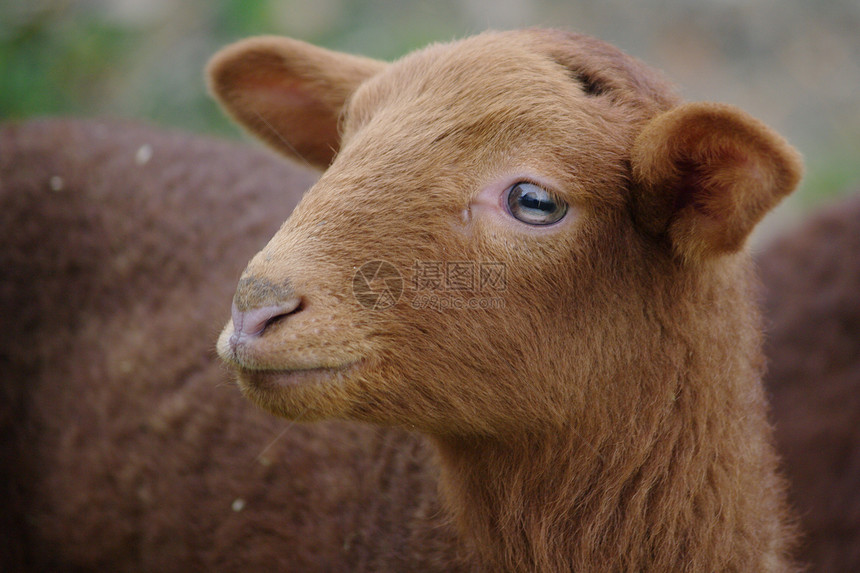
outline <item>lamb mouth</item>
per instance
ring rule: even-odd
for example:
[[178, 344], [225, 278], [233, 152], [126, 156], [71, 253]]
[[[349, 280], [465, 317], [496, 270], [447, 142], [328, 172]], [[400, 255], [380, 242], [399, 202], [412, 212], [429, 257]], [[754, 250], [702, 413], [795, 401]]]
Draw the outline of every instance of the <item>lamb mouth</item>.
[[237, 376], [239, 387], [265, 391], [286, 388], [304, 386], [315, 384], [328, 383], [339, 381], [347, 371], [354, 367], [355, 363], [342, 366], [329, 367], [329, 366], [295, 369], [265, 370], [237, 368]]

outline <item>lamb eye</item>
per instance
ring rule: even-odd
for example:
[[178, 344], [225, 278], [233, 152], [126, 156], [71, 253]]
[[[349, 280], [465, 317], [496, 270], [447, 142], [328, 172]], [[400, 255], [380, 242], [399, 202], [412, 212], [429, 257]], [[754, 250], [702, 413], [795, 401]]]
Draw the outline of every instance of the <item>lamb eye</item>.
[[549, 225], [562, 219], [566, 213], [568, 208], [567, 204], [539, 186], [526, 182], [518, 182], [507, 190], [507, 203], [510, 214], [517, 219], [527, 224], [534, 225]]

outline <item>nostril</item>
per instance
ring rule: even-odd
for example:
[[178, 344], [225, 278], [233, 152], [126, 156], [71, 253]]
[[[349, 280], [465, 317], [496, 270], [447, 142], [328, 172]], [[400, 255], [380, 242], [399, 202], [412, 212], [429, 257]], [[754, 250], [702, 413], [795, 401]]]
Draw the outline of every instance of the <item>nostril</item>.
[[233, 326], [235, 335], [259, 336], [271, 325], [289, 315], [299, 312], [303, 307], [301, 299], [296, 298], [281, 304], [273, 305], [242, 311], [240, 311], [234, 302], [232, 309]]

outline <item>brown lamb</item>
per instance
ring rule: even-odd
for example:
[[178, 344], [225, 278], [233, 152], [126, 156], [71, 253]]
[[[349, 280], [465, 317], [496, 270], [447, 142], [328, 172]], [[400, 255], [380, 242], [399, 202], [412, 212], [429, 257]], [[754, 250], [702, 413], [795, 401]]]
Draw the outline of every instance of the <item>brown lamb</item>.
[[[488, 570], [789, 570], [792, 534], [764, 411], [760, 327], [744, 240], [761, 216], [793, 188], [801, 171], [796, 153], [766, 127], [728, 105], [682, 103], [654, 72], [603, 43], [567, 33], [534, 30], [481, 36], [415, 53], [392, 65], [332, 53], [287, 39], [254, 39], [228, 49], [212, 63], [213, 89], [234, 116], [276, 148], [321, 167], [332, 164], [268, 246], [250, 264], [234, 298], [234, 322], [223, 333], [218, 350], [237, 370], [241, 390], [266, 409], [299, 421], [334, 419], [316, 424], [280, 422], [245, 405], [212, 362], [206, 333], [213, 333], [241, 263], [284, 220], [311, 179], [306, 172], [238, 147], [128, 126], [52, 123], [6, 128], [0, 136], [1, 313], [8, 326], [0, 337], [3, 525], [2, 570], [219, 570]], [[417, 262], [502, 263], [506, 272], [501, 306], [477, 309], [416, 308], [408, 279], [400, 302], [382, 311], [365, 308], [353, 290], [357, 269], [381, 258], [408, 277]], [[559, 222], [540, 226], [516, 221], [497, 199], [521, 180], [545, 198], [529, 209], [569, 206]]]
[[[408, 539], [453, 534], [455, 545], [436, 557], [446, 570], [781, 571], [792, 569], [787, 556], [792, 538], [763, 398], [761, 336], [745, 240], [762, 216], [795, 187], [801, 173], [798, 154], [762, 124], [730, 106], [681, 102], [655, 73], [604, 43], [563, 32], [530, 30], [480, 35], [460, 42], [429, 47], [390, 65], [331, 52], [292, 40], [270, 37], [243, 41], [217, 54], [209, 68], [212, 90], [232, 117], [276, 149], [327, 170], [271, 241], [246, 267], [233, 301], [232, 318], [217, 343], [220, 356], [234, 367], [243, 393], [264, 409], [293, 420], [343, 419], [417, 430], [438, 456], [440, 501], [451, 526], [418, 517], [403, 523], [403, 553], [392, 558], [418, 562]], [[366, 263], [381, 260], [412, 280], [422, 264], [497, 264], [507, 272], [502, 306], [445, 312], [405, 303], [369, 310], [352, 290]], [[391, 275], [373, 278], [381, 295], [397, 286]]]
[[855, 195], [822, 210], [799, 228], [788, 231], [757, 257], [765, 290], [764, 309], [767, 320], [766, 354], [770, 360], [765, 382], [770, 393], [778, 448], [783, 457], [790, 486], [790, 499], [800, 515], [803, 533], [801, 559], [821, 572], [860, 571], [860, 387], [860, 195]]

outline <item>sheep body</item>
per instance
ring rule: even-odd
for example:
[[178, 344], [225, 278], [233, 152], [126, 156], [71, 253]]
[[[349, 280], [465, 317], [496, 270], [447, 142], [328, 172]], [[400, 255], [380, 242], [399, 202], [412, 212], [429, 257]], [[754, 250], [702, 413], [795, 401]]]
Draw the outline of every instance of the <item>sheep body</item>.
[[860, 571], [860, 497], [857, 493], [860, 476], [860, 423], [860, 257], [860, 195], [853, 195], [821, 210], [795, 229], [789, 229], [757, 256], [764, 289], [764, 311], [768, 320], [765, 350], [770, 363], [765, 381], [771, 396], [778, 448], [783, 456], [792, 500], [801, 518], [803, 537], [801, 559], [818, 571]]
[[421, 533], [403, 531], [399, 524], [434, 511], [433, 472], [423, 440], [406, 432], [335, 422], [312, 426], [284, 423], [248, 405], [228, 382], [223, 368], [214, 361], [211, 339], [234, 287], [236, 271], [284, 219], [315, 177], [311, 172], [241, 146], [126, 123], [106, 122], [46, 121], [4, 126], [0, 132], [0, 312], [4, 326], [0, 335], [0, 378], [3, 382], [0, 512], [0, 571], [146, 571], [349, 570], [372, 569], [380, 556], [411, 551]]

